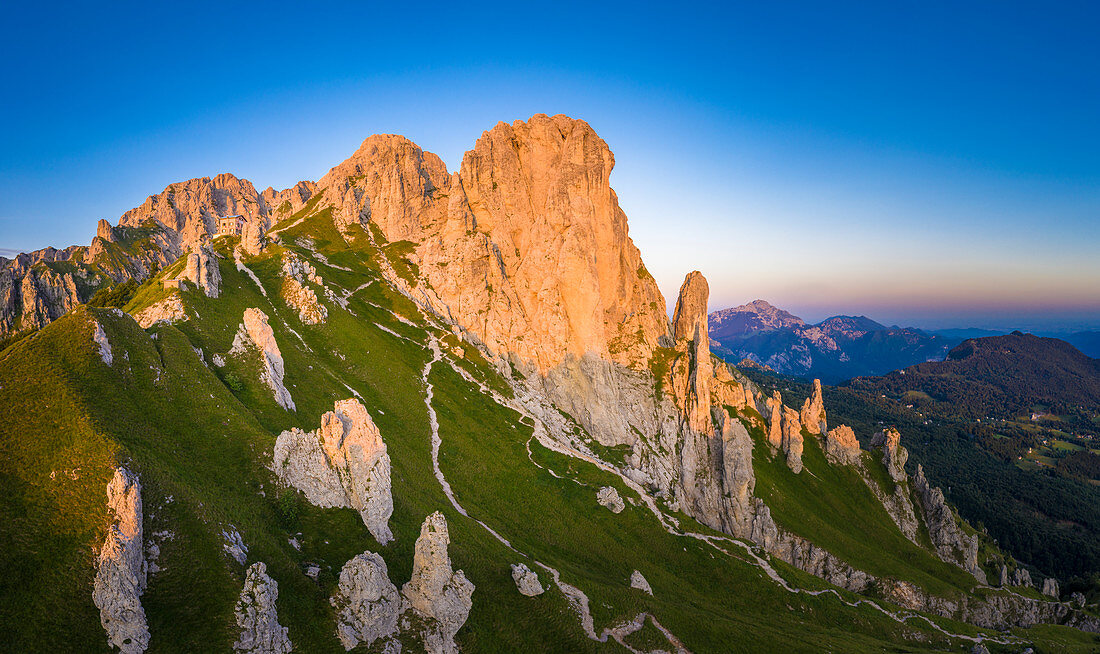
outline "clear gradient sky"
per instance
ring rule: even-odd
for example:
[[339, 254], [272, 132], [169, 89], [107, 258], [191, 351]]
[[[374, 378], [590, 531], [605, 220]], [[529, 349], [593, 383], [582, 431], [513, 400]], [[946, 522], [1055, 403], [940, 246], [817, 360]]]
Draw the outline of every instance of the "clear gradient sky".
[[400, 133], [441, 156], [453, 170], [484, 129], [537, 113], [564, 113], [589, 121], [617, 155], [612, 182], [630, 219], [631, 234], [670, 302], [687, 270], [701, 269], [710, 281], [712, 309], [763, 298], [813, 321], [837, 313], [866, 314], [883, 322], [932, 327], [1100, 328], [1100, 3], [927, 2], [670, 4], [512, 3], [474, 8], [475, 3], [258, 3], [163, 4], [74, 3], [59, 8], [20, 3], [6, 6], [0, 141], [0, 250], [90, 243], [98, 218], [112, 220], [171, 182], [229, 171], [263, 189], [320, 177], [373, 133]]

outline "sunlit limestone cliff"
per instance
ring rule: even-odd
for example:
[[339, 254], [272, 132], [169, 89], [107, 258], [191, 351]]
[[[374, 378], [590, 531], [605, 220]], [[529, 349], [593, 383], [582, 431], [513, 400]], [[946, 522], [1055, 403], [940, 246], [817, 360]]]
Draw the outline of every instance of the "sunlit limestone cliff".
[[[455, 172], [403, 136], [373, 136], [317, 182], [258, 194], [249, 182], [227, 175], [169, 186], [96, 239], [120, 248], [114, 277], [88, 248], [6, 261], [5, 331], [27, 330], [0, 354], [0, 472], [5, 590], [0, 597], [0, 623], [17, 651], [492, 652], [506, 651], [845, 652], [1094, 649], [1100, 625], [1094, 606], [1060, 600], [1053, 578], [1042, 593], [992, 541], [963, 521], [908, 457], [903, 434], [887, 429], [875, 437], [833, 423], [818, 384], [808, 398], [766, 393], [710, 352], [705, 275], [687, 271], [672, 315], [632, 240], [610, 180], [615, 157], [584, 121], [538, 115], [483, 132]], [[39, 280], [84, 272], [108, 286], [131, 278], [143, 283], [117, 308], [81, 306], [90, 294], [50, 294]]]

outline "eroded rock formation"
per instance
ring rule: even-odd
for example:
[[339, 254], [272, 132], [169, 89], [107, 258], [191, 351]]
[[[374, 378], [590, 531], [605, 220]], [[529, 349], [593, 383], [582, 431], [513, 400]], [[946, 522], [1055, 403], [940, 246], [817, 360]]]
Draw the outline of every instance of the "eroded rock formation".
[[288, 629], [278, 622], [276, 603], [278, 596], [278, 583], [268, 575], [265, 564], [257, 561], [248, 568], [244, 584], [235, 607], [235, 615], [238, 626], [241, 630], [240, 636], [233, 646], [234, 650], [241, 651], [251, 654], [288, 654], [293, 647], [288, 635]]
[[206, 243], [187, 254], [186, 264], [178, 279], [190, 281], [208, 297], [215, 298], [219, 297], [221, 278], [217, 256]]
[[922, 466], [918, 464], [916, 473], [913, 479], [913, 488], [921, 506], [930, 537], [940, 557], [944, 560], [959, 565], [972, 574], [981, 583], [987, 583], [986, 574], [979, 565], [978, 556], [980, 541], [977, 534], [968, 537], [957, 522], [953, 510], [946, 504], [942, 491], [937, 487], [932, 487], [925, 477]]
[[309, 282], [323, 287], [323, 281], [313, 266], [291, 251], [286, 251], [283, 255], [282, 275], [283, 279], [282, 296], [288, 305], [297, 311], [300, 319], [303, 323], [312, 325], [324, 322], [328, 315], [327, 308], [319, 301], [315, 291], [306, 284]]
[[168, 297], [138, 312], [134, 317], [142, 328], [147, 328], [160, 323], [171, 323], [189, 319], [184, 309], [181, 297], [177, 292]]
[[367, 551], [349, 560], [343, 567], [340, 573], [338, 589], [331, 601], [337, 615], [336, 634], [347, 651], [362, 643], [372, 645], [375, 641], [389, 639], [398, 633], [398, 620], [402, 611], [402, 600], [395, 585], [390, 581], [386, 564], [380, 555]]
[[886, 466], [888, 474], [896, 482], [902, 482], [906, 480], [905, 464], [908, 458], [908, 451], [900, 445], [901, 434], [895, 429], [891, 428], [875, 434], [871, 443], [872, 447], [882, 447], [882, 462]]
[[296, 410], [295, 404], [289, 392], [284, 385], [284, 366], [281, 352], [274, 337], [274, 333], [268, 322], [268, 316], [258, 308], [249, 308], [244, 311], [243, 319], [232, 345], [231, 354], [240, 354], [248, 351], [249, 346], [256, 348], [261, 355], [261, 378], [271, 389], [278, 404], [288, 410]]
[[113, 356], [110, 344], [106, 334], [99, 322], [92, 318], [93, 328], [93, 340], [97, 346], [101, 360], [107, 365], [111, 365], [113, 361]]
[[673, 335], [678, 347], [686, 348], [688, 374], [676, 375], [673, 390], [675, 399], [684, 412], [686, 422], [689, 428], [701, 434], [708, 434], [712, 429], [710, 412], [711, 400], [711, 385], [714, 375], [709, 346], [707, 323], [707, 304], [709, 296], [709, 287], [704, 277], [697, 270], [687, 275], [681, 287], [673, 319]]
[[144, 610], [139, 599], [145, 589], [147, 577], [143, 540], [141, 485], [136, 475], [124, 468], [115, 468], [113, 477], [107, 487], [107, 505], [111, 520], [106, 539], [97, 558], [97, 572], [94, 585], [93, 601], [100, 611], [101, 624], [106, 632], [109, 644], [125, 654], [141, 654], [148, 646], [150, 637]]
[[303, 492], [311, 503], [323, 507], [346, 507], [358, 510], [365, 525], [379, 543], [384, 545], [394, 538], [387, 523], [393, 511], [390, 474], [390, 461], [384, 441], [365, 407], [355, 398], [335, 402], [334, 410], [322, 415], [320, 429], [310, 432], [294, 429], [282, 432], [277, 439], [274, 449], [273, 468], [279, 478]]
[[810, 434], [823, 434], [827, 432], [826, 415], [822, 394], [822, 389], [820, 379], [815, 379], [812, 394], [805, 402], [800, 413], [800, 419], [802, 424]]
[[822, 440], [826, 456], [831, 462], [841, 465], [857, 465], [860, 461], [860, 445], [853, 430], [846, 425], [840, 425], [835, 428], [824, 433]]
[[474, 587], [461, 570], [453, 571], [447, 549], [450, 542], [447, 523], [442, 513], [436, 512], [426, 517], [415, 545], [412, 577], [401, 590], [411, 608], [429, 620], [428, 632], [423, 635], [426, 649], [434, 654], [450, 654], [457, 651], [453, 637], [465, 622], [471, 608]]

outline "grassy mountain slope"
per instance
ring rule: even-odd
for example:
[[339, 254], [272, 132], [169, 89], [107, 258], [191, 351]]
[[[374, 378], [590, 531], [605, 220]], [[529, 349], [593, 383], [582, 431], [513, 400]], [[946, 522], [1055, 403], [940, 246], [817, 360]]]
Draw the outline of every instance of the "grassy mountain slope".
[[[345, 242], [325, 214], [307, 207], [263, 254], [247, 261], [268, 295], [232, 263], [233, 240], [219, 241], [222, 293], [214, 300], [191, 290], [181, 293], [191, 320], [145, 330], [106, 309], [79, 309], [0, 353], [0, 569], [0, 619], [8, 646], [17, 651], [107, 651], [91, 595], [94, 559], [106, 531], [105, 489], [112, 465], [124, 462], [142, 477], [146, 537], [161, 548], [143, 600], [152, 636], [150, 652], [228, 651], [237, 633], [232, 611], [245, 570], [223, 552], [222, 530], [236, 528], [249, 548], [248, 562], [263, 561], [279, 584], [278, 615], [299, 652], [339, 652], [330, 598], [342, 563], [366, 549], [381, 553], [399, 587], [411, 574], [413, 544], [425, 515], [442, 509], [450, 524], [452, 560], [476, 586], [471, 615], [456, 639], [463, 651], [621, 651], [619, 644], [588, 639], [573, 608], [536, 559], [588, 594], [597, 633], [647, 610], [695, 652], [823, 651], [961, 651], [970, 647], [914, 619], [903, 624], [865, 604], [850, 608], [833, 595], [792, 594], [771, 580], [732, 542], [716, 547], [694, 537], [670, 534], [619, 477], [531, 442], [531, 425], [456, 373], [456, 365], [488, 386], [506, 391], [506, 384], [468, 344], [460, 358], [451, 346], [429, 374], [441, 442], [438, 464], [470, 518], [455, 510], [433, 473], [424, 370], [431, 336], [456, 344], [380, 278], [380, 265], [402, 256], [400, 247], [381, 252], [362, 231]], [[291, 427], [314, 429], [335, 400], [360, 395], [382, 433], [392, 461], [394, 542], [380, 548], [352, 509], [320, 510], [277, 483], [267, 468], [276, 434]], [[258, 377], [259, 361], [249, 357], [227, 357], [224, 368], [212, 365], [214, 355], [228, 352], [245, 307], [257, 307], [267, 313], [286, 364], [286, 383], [298, 410], [282, 410]], [[347, 294], [347, 310], [329, 302], [326, 323], [305, 326], [279, 296], [281, 253], [285, 247], [312, 263], [336, 295]], [[811, 451], [807, 453], [808, 476], [794, 481], [768, 475], [770, 462], [757, 462], [759, 484], [779, 494], [808, 493], [841, 498], [855, 491], [855, 480], [834, 478]], [[955, 574], [924, 558], [887, 552], [881, 566], [895, 574], [955, 585]], [[1065, 628], [1023, 632], [1049, 651], [1087, 651], [1094, 638]], [[530, 599], [517, 593], [508, 565], [523, 561], [538, 571], [548, 593]], [[595, 491], [614, 484], [629, 503], [618, 516], [595, 504]], [[165, 295], [155, 281], [139, 290], [127, 308], [132, 314]], [[92, 340], [92, 318], [104, 327], [115, 361], [105, 365]], [[775, 563], [791, 584], [821, 589], [825, 582]], [[874, 511], [863, 537], [898, 540]], [[650, 626], [627, 640], [668, 649], [660, 633]], [[654, 589], [652, 597], [628, 587], [631, 570], [640, 569]], [[776, 508], [776, 518], [797, 527], [798, 509]], [[316, 583], [303, 572], [312, 563], [322, 570]], [[504, 536], [511, 548], [494, 538], [475, 518]], [[861, 556], [867, 543], [852, 543], [852, 556]], [[977, 631], [934, 618], [947, 629]]]

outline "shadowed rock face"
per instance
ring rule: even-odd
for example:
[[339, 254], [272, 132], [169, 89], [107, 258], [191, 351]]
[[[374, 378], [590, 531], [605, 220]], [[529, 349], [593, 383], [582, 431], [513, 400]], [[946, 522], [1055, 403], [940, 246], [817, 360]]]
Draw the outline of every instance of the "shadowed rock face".
[[305, 432], [299, 429], [284, 431], [278, 437], [274, 448], [273, 469], [280, 478], [304, 493], [310, 502], [322, 507], [348, 507], [358, 510], [365, 525], [379, 543], [384, 545], [394, 538], [387, 523], [393, 511], [390, 471], [390, 459], [380, 433], [364, 406], [355, 398], [335, 402], [334, 410], [322, 415], [320, 428], [314, 432]]
[[433, 653], [449, 653], [457, 651], [453, 639], [458, 630], [465, 622], [471, 608], [474, 585], [467, 579], [462, 571], [453, 571], [447, 549], [450, 542], [446, 520], [442, 513], [436, 512], [426, 517], [415, 545], [412, 578], [403, 587], [402, 592], [412, 609], [429, 619], [428, 632], [424, 634], [426, 648]]
[[261, 358], [261, 378], [271, 389], [277, 404], [288, 410], [295, 410], [293, 399], [283, 383], [285, 373], [283, 359], [273, 331], [268, 322], [268, 316], [258, 308], [247, 308], [243, 314], [243, 320], [235, 337], [230, 354], [245, 353], [251, 346], [259, 351]]
[[258, 562], [249, 567], [241, 593], [235, 608], [235, 616], [241, 632], [240, 636], [234, 644], [234, 650], [241, 651], [251, 654], [286, 654], [292, 650], [292, 644], [288, 636], [288, 628], [279, 624], [276, 606], [278, 595], [278, 585], [266, 572], [265, 563]]
[[337, 613], [336, 634], [347, 651], [362, 643], [370, 645], [376, 641], [394, 636], [398, 630], [398, 620], [402, 611], [402, 602], [396, 586], [390, 581], [386, 564], [380, 555], [368, 551], [349, 560], [341, 569], [338, 589], [331, 602]]
[[960, 566], [972, 574], [981, 583], [987, 583], [987, 575], [979, 564], [978, 557], [980, 543], [977, 533], [969, 537], [957, 523], [954, 513], [946, 503], [941, 488], [931, 486], [925, 477], [922, 466], [918, 464], [916, 473], [913, 479], [913, 486], [922, 508], [930, 539], [936, 548], [938, 556], [942, 559]]

